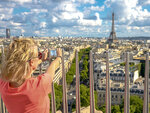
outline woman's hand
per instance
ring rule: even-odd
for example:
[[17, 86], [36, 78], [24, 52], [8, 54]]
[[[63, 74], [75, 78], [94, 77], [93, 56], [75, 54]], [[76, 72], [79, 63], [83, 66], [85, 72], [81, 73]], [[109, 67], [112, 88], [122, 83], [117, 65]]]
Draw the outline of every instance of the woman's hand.
[[40, 60], [44, 61], [47, 60], [48, 53], [48, 49], [45, 49], [42, 53], [42, 59]]
[[57, 48], [57, 56], [63, 57], [62, 56], [62, 49], [61, 48]]

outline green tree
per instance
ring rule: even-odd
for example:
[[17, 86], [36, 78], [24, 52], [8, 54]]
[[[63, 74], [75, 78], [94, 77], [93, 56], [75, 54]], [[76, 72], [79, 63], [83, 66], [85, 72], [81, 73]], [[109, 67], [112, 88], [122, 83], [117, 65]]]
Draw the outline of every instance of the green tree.
[[106, 105], [105, 104], [101, 106], [97, 109], [100, 110], [104, 113], [106, 113]]
[[111, 112], [114, 113], [121, 113], [120, 108], [120, 106], [119, 105], [115, 105], [111, 107]]
[[73, 113], [76, 109], [76, 101], [75, 99], [72, 105], [72, 111]]
[[[55, 93], [55, 99], [56, 105], [56, 109], [59, 110], [61, 109], [62, 101], [62, 95], [63, 97], [62, 89], [62, 85], [59, 85], [55, 83], [54, 85]], [[51, 95], [48, 96], [51, 97]], [[51, 99], [51, 98], [50, 97], [50, 99]]]
[[136, 65], [140, 76], [141, 72], [141, 63], [140, 63]]
[[55, 90], [55, 96], [56, 104], [56, 108], [58, 111], [61, 107], [62, 101], [63, 92], [62, 94], [63, 91], [62, 90], [62, 85], [57, 85], [56, 83], [54, 84]]
[[81, 73], [81, 79], [80, 77], [81, 81], [85, 81], [83, 80], [88, 79], [87, 71], [86, 70], [82, 70]]
[[143, 78], [145, 74], [145, 63], [142, 63], [141, 66], [141, 71], [140, 76], [141, 74]]
[[131, 62], [129, 63], [130, 67], [134, 66], [136, 64], [133, 62]]
[[[142, 113], [143, 111], [143, 101], [139, 96], [133, 95], [131, 96], [130, 97], [130, 112], [133, 113]], [[124, 108], [124, 100], [123, 100], [121, 105], [120, 106], [121, 111], [123, 112]]]
[[69, 70], [66, 74], [66, 80], [68, 85], [69, 85], [73, 82], [73, 78], [75, 74], [76, 66], [75, 62], [74, 64], [73, 62]]
[[[88, 55], [89, 54], [85, 55], [87, 51], [88, 52], [91, 48], [86, 48], [88, 49], [81, 49], [78, 54], [79, 60], [80, 61], [82, 57], [83, 56], [84, 56], [83, 63], [83, 70], [84, 70], [81, 74], [81, 78], [84, 80], [88, 78], [88, 74], [87, 76], [88, 72]], [[75, 57], [72, 62], [71, 66], [69, 70], [66, 74], [66, 80], [68, 85], [70, 85], [73, 81], [74, 76], [76, 73], [76, 62]]]
[[134, 105], [130, 105], [130, 113], [136, 113], [136, 106]]
[[66, 80], [68, 85], [72, 83], [73, 79], [73, 75], [72, 74], [70, 75], [71, 74], [66, 74]]
[[[136, 64], [134, 62], [130, 62], [129, 65], [131, 67], [132, 67]], [[120, 66], [125, 66], [125, 62], [121, 63], [120, 62]]]
[[125, 62], [121, 63], [120, 62], [120, 66], [125, 66]]
[[[82, 84], [80, 86], [80, 93], [81, 105], [82, 107], [86, 107], [90, 105], [90, 89], [86, 86]], [[94, 91], [95, 103], [95, 108], [98, 109], [97, 100], [97, 93], [98, 92]], [[76, 103], [76, 101], [74, 101], [72, 105], [72, 112], [75, 111]]]
[[[90, 105], [90, 88], [89, 88], [83, 84], [81, 84], [80, 87], [80, 92], [81, 104], [82, 108], [83, 106], [86, 107]], [[95, 108], [98, 108], [97, 103], [97, 95], [98, 95], [96, 91], [94, 91], [95, 104]]]
[[143, 109], [143, 100], [138, 96], [131, 96], [130, 99], [130, 106], [132, 105], [136, 106], [135, 107], [134, 109], [134, 107], [132, 108], [130, 107], [130, 111], [133, 111], [131, 110], [135, 109], [135, 112], [133, 113], [142, 113]]
[[99, 110], [98, 109], [98, 94], [95, 90], [94, 92], [94, 96], [95, 102], [95, 109]]
[[86, 87], [88, 86], [86, 86], [82, 84], [80, 86], [80, 94], [81, 102], [81, 106], [82, 106], [86, 107], [90, 105], [90, 89]]

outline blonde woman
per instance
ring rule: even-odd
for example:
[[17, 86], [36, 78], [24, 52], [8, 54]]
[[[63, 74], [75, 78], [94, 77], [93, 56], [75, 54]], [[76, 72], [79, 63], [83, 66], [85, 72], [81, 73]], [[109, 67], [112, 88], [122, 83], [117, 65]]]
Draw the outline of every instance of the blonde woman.
[[40, 75], [37, 77], [32, 77], [32, 73], [35, 71], [39, 64], [47, 58], [47, 56], [48, 50], [45, 50], [42, 55], [42, 59], [38, 54], [38, 50], [36, 42], [32, 39], [28, 38], [23, 38], [19, 39], [16, 39], [10, 44], [3, 64], [2, 65], [0, 80], [0, 93], [3, 100], [9, 113], [49, 113], [50, 108], [50, 104], [48, 94], [51, 93], [51, 86], [55, 72], [56, 68], [59, 64], [60, 63], [62, 54], [60, 49], [57, 50], [58, 57], [51, 63], [44, 74]]

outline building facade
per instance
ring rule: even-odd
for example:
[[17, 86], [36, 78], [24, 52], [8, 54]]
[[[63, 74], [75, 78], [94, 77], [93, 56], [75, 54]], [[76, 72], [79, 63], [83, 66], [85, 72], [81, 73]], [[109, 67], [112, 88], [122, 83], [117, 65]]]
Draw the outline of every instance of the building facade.
[[11, 36], [10, 32], [10, 29], [6, 29], [6, 38], [9, 39], [10, 39], [10, 34]]

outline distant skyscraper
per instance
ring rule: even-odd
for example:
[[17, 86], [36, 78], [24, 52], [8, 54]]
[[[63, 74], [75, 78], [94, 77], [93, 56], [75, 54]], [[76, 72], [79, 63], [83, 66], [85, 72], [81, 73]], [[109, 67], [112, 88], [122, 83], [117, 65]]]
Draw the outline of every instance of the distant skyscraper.
[[10, 38], [10, 29], [6, 29], [6, 38]]

